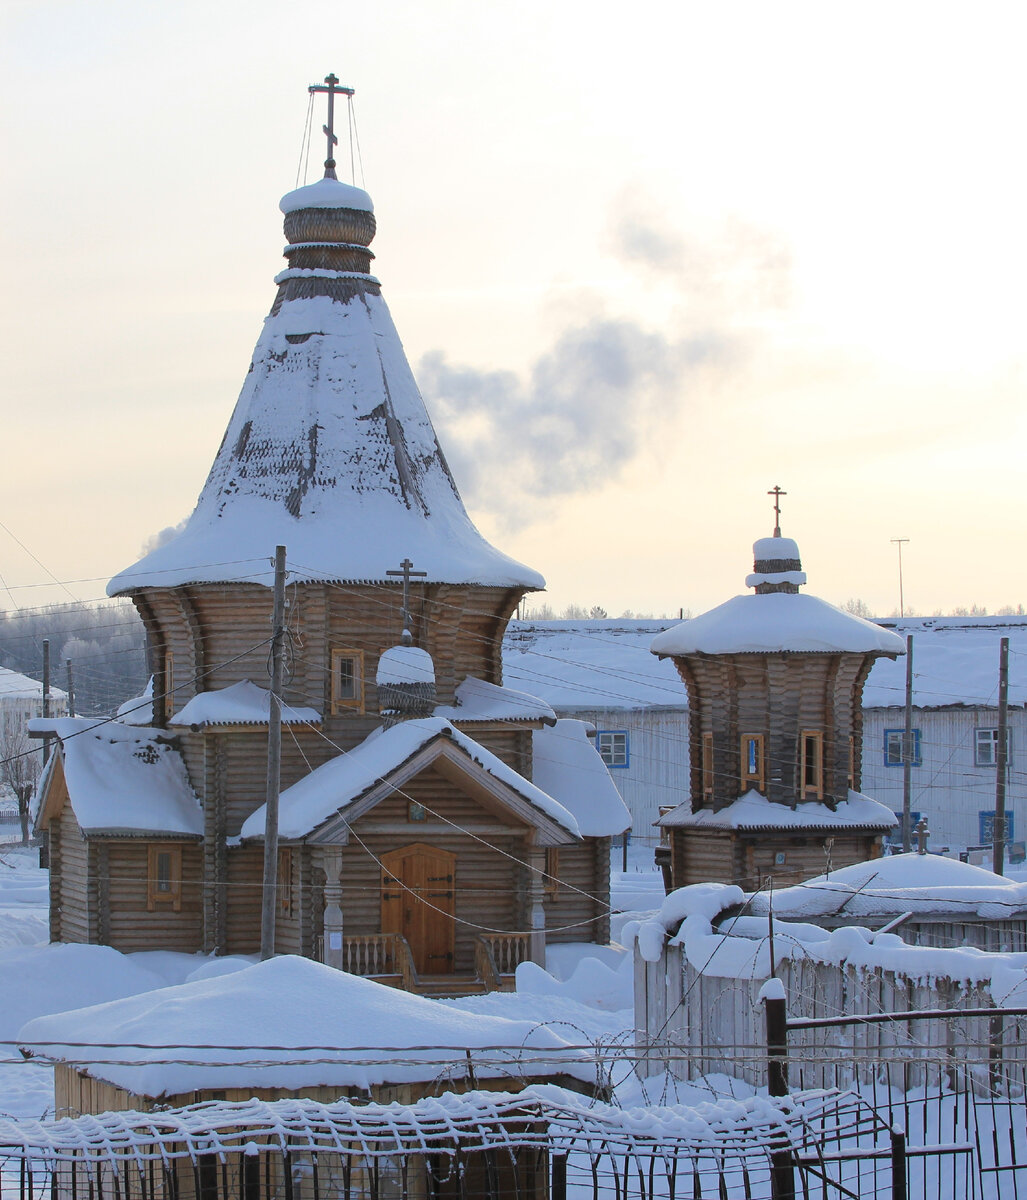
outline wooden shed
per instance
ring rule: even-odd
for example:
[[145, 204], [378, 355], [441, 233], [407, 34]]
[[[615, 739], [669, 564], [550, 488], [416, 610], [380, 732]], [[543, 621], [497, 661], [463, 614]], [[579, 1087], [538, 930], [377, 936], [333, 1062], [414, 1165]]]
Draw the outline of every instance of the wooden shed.
[[536, 1023], [462, 1012], [430, 998], [409, 995], [295, 956], [281, 956], [234, 971], [92, 1007], [36, 1018], [23, 1027], [18, 1041], [23, 1054], [54, 1061], [56, 1109], [60, 1116], [136, 1109], [142, 1111], [214, 1100], [280, 1099], [301, 1096], [326, 1102], [341, 1099], [409, 1104], [440, 1091], [490, 1090], [513, 1092], [533, 1082], [552, 1082], [593, 1096], [596, 1092], [595, 1056]]
[[660, 853], [672, 887], [707, 881], [733, 883], [755, 890], [772, 877], [777, 882], [792, 882], [878, 854], [882, 835], [896, 824], [893, 812], [860, 793], [861, 692], [875, 659], [905, 652], [900, 637], [798, 590], [806, 582], [796, 542], [777, 533], [754, 544], [754, 571], [745, 582], [756, 594], [736, 597], [702, 615], [668, 629], [653, 640], [652, 653], [672, 659], [688, 692], [690, 768], [689, 798], [660, 818], [669, 844]]

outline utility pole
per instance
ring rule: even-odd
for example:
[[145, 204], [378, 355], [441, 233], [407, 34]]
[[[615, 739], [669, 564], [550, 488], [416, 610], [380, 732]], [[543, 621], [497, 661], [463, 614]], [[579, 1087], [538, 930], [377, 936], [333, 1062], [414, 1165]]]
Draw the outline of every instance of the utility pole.
[[277, 906], [278, 846], [278, 818], [281, 759], [281, 695], [284, 673], [285, 595], [285, 546], [276, 546], [271, 649], [271, 676], [268, 741], [266, 801], [261, 926], [261, 960], [269, 959], [275, 955], [275, 930]]
[[70, 659], [66, 659], [66, 669], [68, 693], [68, 714], [71, 718], [75, 716], [75, 707], [74, 688], [72, 663]]
[[905, 718], [903, 740], [903, 795], [902, 828], [903, 853], [911, 853], [911, 773], [914, 754], [912, 726], [913, 674], [913, 635], [907, 635], [906, 644]]
[[1004, 854], [1006, 838], [1006, 801], [1008, 697], [1008, 658], [1009, 638], [1004, 636], [1000, 642], [1000, 657], [998, 707], [998, 722], [996, 756], [996, 800], [993, 827], [993, 872], [999, 875], [1004, 874]]
[[909, 538], [891, 538], [891, 542], [897, 545], [898, 551], [899, 586], [900, 590], [900, 618], [904, 617], [904, 602], [903, 583], [902, 560], [902, 545], [909, 542]]
[[[45, 720], [50, 717], [50, 644], [48, 639], [44, 639], [42, 643], [43, 661], [43, 677], [42, 716]], [[43, 737], [43, 763], [45, 767], [51, 753], [52, 741], [51, 737]]]

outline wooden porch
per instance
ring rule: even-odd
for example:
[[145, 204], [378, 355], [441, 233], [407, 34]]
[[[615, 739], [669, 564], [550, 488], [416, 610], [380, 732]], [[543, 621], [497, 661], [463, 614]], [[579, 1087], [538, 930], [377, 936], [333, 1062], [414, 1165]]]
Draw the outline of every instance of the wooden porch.
[[[445, 997], [514, 990], [516, 966], [531, 959], [530, 933], [475, 934], [474, 958], [475, 974], [418, 974], [409, 943], [403, 935], [396, 933], [343, 936], [341, 970], [422, 995]], [[317, 961], [325, 962], [323, 938], [317, 938], [316, 950]]]

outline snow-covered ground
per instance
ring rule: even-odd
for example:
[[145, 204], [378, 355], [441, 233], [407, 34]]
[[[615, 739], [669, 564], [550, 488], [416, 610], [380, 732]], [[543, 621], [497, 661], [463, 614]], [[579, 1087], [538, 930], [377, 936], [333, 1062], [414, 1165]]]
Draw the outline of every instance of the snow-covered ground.
[[[53, 1069], [23, 1059], [16, 1048], [17, 1033], [30, 1018], [105, 1002], [240, 969], [254, 960], [240, 957], [220, 958], [156, 951], [124, 955], [108, 947], [48, 944], [48, 873], [38, 867], [38, 851], [9, 842], [0, 846], [0, 1073], [0, 1114], [18, 1118], [38, 1118], [53, 1111]], [[611, 1051], [632, 1039], [632, 954], [616, 944], [609, 947], [559, 946], [551, 948], [546, 971], [527, 963], [518, 972], [518, 991], [443, 1001], [445, 1005], [474, 1014], [503, 1017], [550, 1026], [567, 1041], [604, 1047]], [[618, 913], [612, 922], [615, 943], [625, 923], [657, 910], [664, 896], [661, 876], [652, 869], [651, 850], [630, 848], [627, 872], [621, 872], [621, 850], [614, 851], [613, 900]], [[626, 1102], [644, 1102], [646, 1094], [630, 1077], [618, 1080]], [[649, 1093], [662, 1095], [663, 1083], [658, 1080], [649, 1083]], [[708, 1101], [710, 1090], [687, 1089]]]

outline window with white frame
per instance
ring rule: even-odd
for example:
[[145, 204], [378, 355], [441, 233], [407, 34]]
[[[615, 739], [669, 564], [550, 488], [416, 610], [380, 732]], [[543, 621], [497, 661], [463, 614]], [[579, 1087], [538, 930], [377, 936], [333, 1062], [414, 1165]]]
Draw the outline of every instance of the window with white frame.
[[[998, 728], [976, 728], [975, 733], [975, 766], [989, 767], [997, 765], [998, 733]], [[1007, 727], [1006, 736], [1006, 745], [1007, 765], [1011, 759], [1011, 744], [1010, 731]]]
[[[886, 766], [902, 766], [904, 762], [903, 750], [904, 730], [900, 729], [888, 729], [884, 731], [884, 761]], [[921, 742], [919, 728], [911, 731], [912, 742], [910, 762], [915, 767], [922, 765], [921, 752]]]
[[628, 732], [621, 730], [613, 731], [598, 731], [596, 745], [604, 763], [610, 768], [626, 768], [629, 762], [628, 753]]

